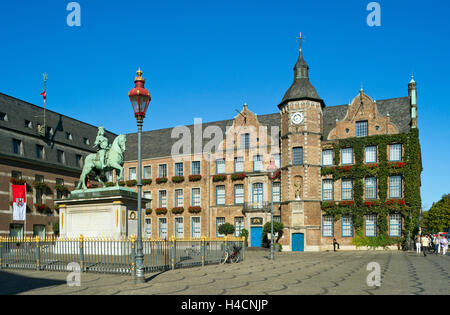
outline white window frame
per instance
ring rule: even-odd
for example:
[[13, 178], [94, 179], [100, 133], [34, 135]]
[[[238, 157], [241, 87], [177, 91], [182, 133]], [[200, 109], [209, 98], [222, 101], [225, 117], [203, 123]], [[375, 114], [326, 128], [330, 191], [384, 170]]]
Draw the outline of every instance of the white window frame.
[[[180, 239], [184, 238], [184, 217], [175, 217], [174, 220], [174, 234], [175, 238]], [[179, 221], [178, 223], [176, 222]], [[180, 222], [181, 220], [181, 224]]]
[[[162, 217], [164, 218], [158, 218], [158, 238], [161, 239], [167, 239], [168, 235], [168, 218], [166, 217]], [[163, 235], [163, 231], [161, 223], [163, 221], [165, 221], [165, 235]]]
[[403, 149], [402, 144], [397, 143], [395, 144], [390, 144], [389, 147], [389, 161], [393, 161], [394, 162], [398, 161], [402, 161], [402, 151]]
[[[368, 146], [366, 147], [365, 148], [365, 163], [377, 163], [377, 146]], [[370, 158], [372, 159], [369, 159]]]
[[[199, 216], [192, 216], [191, 219], [191, 236], [194, 240], [195, 239], [201, 238], [201, 217]], [[198, 219], [198, 223], [193, 221], [196, 220]], [[198, 227], [195, 225], [198, 224]]]
[[334, 235], [334, 218], [333, 216], [325, 215], [323, 216], [322, 217], [322, 236], [325, 237], [333, 237]]
[[184, 207], [184, 190], [182, 189], [175, 189], [174, 196], [174, 201], [175, 207]]
[[[342, 161], [341, 162], [342, 165], [348, 165], [353, 164], [353, 148], [343, 148], [341, 154]], [[349, 160], [351, 157], [351, 161]], [[351, 151], [351, 155], [350, 153]]]
[[[192, 206], [196, 207], [200, 207], [201, 205], [201, 188], [199, 187], [194, 187], [191, 189], [192, 199], [191, 197], [191, 202]], [[197, 191], [198, 189], [198, 195], [196, 194], [194, 194], [194, 190]]]
[[322, 151], [322, 165], [325, 166], [332, 166], [333, 164], [333, 160], [334, 150], [330, 149], [327, 149]]
[[[167, 190], [159, 190], [158, 193], [158, 208], [167, 208], [167, 198], [168, 198], [167, 194]], [[162, 194], [163, 192], [164, 194], [164, 195]]]

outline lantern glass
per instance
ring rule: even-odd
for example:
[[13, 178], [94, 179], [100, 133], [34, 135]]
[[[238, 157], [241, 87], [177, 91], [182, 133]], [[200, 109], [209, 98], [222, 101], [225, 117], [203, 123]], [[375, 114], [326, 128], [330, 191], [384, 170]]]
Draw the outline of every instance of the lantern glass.
[[132, 104], [135, 115], [136, 114], [140, 112], [139, 100], [139, 96], [137, 95], [132, 95], [131, 97], [130, 95], [130, 100]]

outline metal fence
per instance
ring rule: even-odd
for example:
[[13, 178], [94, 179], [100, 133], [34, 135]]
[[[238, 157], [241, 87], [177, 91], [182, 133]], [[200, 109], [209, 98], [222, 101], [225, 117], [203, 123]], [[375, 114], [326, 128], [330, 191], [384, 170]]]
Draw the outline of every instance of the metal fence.
[[[0, 238], [0, 268], [23, 269], [57, 271], [72, 271], [68, 264], [78, 263], [82, 272], [113, 273], [134, 275], [136, 263], [136, 236], [116, 240], [108, 238], [80, 238], [50, 238], [42, 239], [38, 237], [17, 239], [13, 238]], [[177, 239], [173, 238], [169, 240], [163, 239], [143, 239], [144, 267], [145, 272], [151, 272], [220, 263], [225, 249], [234, 246], [241, 247], [241, 257], [243, 261], [245, 253], [244, 238], [224, 238], [212, 239], [208, 238], [194, 239]]]

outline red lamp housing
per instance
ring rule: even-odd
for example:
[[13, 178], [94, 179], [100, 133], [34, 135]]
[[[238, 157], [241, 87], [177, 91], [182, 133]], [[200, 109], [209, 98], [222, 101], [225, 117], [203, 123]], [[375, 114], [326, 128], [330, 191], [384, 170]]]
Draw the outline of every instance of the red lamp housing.
[[151, 100], [150, 92], [144, 87], [145, 83], [145, 79], [141, 77], [143, 73], [140, 69], [137, 72], [138, 77], [135, 78], [135, 87], [128, 93], [133, 109], [136, 118], [141, 119], [145, 118], [146, 112], [149, 104]]

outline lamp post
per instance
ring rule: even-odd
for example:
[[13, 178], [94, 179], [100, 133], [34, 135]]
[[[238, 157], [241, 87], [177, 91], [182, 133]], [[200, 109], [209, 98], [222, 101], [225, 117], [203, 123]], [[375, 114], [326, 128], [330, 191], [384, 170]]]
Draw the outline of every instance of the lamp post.
[[138, 180], [137, 184], [138, 190], [138, 223], [136, 247], [136, 283], [144, 283], [144, 260], [142, 238], [142, 175], [141, 144], [142, 130], [143, 122], [149, 104], [151, 100], [150, 92], [144, 88], [145, 80], [142, 76], [143, 72], [139, 69], [137, 72], [138, 77], [135, 78], [135, 87], [128, 93], [133, 109], [137, 121], [138, 133]]
[[271, 180], [272, 193], [271, 200], [271, 237], [270, 256], [270, 260], [274, 260], [274, 226], [273, 219], [274, 215], [273, 196], [273, 184], [275, 179], [278, 178], [279, 174], [279, 170], [276, 166], [274, 160], [272, 159], [269, 166], [267, 170], [269, 179]]

